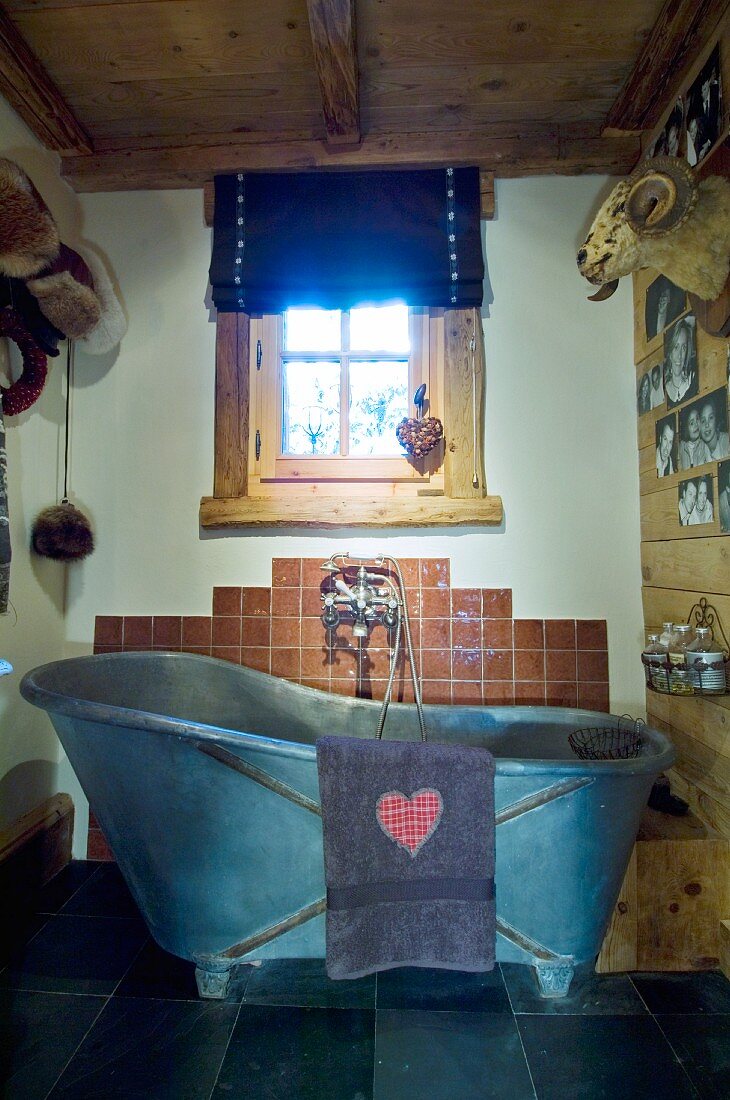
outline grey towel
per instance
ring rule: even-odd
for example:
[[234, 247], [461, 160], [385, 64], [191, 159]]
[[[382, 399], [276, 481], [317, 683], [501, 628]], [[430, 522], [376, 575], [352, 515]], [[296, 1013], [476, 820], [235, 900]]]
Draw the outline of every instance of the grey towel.
[[0, 395], [0, 614], [4, 614], [8, 611], [11, 553], [8, 508], [7, 456], [4, 420], [2, 405], [2, 399]]
[[494, 846], [494, 761], [488, 750], [451, 745], [325, 737], [316, 742], [323, 824], [327, 909], [326, 922], [327, 974], [332, 978], [352, 978], [402, 965], [477, 971], [493, 970], [495, 955]]

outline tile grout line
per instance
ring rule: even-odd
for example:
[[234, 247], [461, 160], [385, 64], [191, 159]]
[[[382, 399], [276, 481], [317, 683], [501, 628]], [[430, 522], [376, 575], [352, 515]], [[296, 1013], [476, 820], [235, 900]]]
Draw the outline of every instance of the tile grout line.
[[695, 1085], [686, 1068], [684, 1063], [677, 1053], [671, 1041], [666, 1034], [655, 1014], [651, 1013], [652, 1018], [655, 1022], [660, 1032], [688, 1081], [696, 1097], [700, 1097], [699, 1089]]
[[213, 1083], [210, 1093], [208, 1095], [208, 1100], [211, 1100], [216, 1090], [221, 1071], [227, 1055], [233, 1035], [239, 1019], [243, 1005], [243, 997], [238, 1006], [237, 1011], [230, 1030], [228, 1037]]
[[[45, 1093], [44, 1100], [49, 1097], [58, 1084], [66, 1070], [95, 1026], [111, 999], [111, 994], [104, 998], [99, 1010], [91, 1022], [88, 1028], [71, 1054], [64, 1064], [49, 1090]], [[61, 994], [59, 995], [66, 996], [71, 994]]]
[[498, 967], [507, 996], [511, 1011], [512, 1016], [518, 1036], [526, 1065], [535, 1100], [537, 1100], [537, 1093], [530, 1064], [526, 1052], [522, 1035], [519, 1026], [518, 1018], [513, 1006], [512, 999], [509, 990], [508, 984], [505, 978], [501, 963], [497, 963]]
[[700, 1096], [699, 1092], [686, 1069], [684, 1063], [679, 1057], [671, 1042], [665, 1032], [655, 1014], [652, 1012], [631, 975], [629, 975], [629, 979], [639, 998], [650, 1016], [655, 1022], [676, 1060], [681, 1067], [691, 1087], [697, 1096]]

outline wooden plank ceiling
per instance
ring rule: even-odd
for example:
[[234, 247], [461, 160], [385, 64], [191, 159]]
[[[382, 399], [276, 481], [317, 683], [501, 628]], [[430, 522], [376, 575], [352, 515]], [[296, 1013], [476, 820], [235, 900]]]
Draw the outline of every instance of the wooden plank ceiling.
[[632, 113], [632, 84], [676, 62], [691, 64], [695, 40], [710, 34], [727, 3], [714, 0], [463, 0], [269, 0], [7, 0], [0, 8], [0, 89], [45, 143], [61, 152], [65, 177], [80, 191], [199, 186], [219, 170], [474, 163], [503, 177], [541, 173], [625, 172], [637, 161], [641, 130], [655, 123], [664, 104], [657, 99], [637, 120]]

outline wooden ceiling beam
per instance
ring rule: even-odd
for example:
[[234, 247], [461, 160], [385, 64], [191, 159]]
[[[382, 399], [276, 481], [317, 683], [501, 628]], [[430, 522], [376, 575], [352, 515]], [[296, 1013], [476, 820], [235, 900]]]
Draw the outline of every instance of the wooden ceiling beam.
[[359, 144], [361, 135], [357, 60], [355, 46], [355, 19], [354, 0], [307, 0], [307, 9], [315, 62], [319, 84], [328, 145], [340, 147]]
[[321, 140], [277, 141], [272, 134], [267, 141], [200, 146], [185, 146], [132, 150], [101, 155], [63, 157], [62, 174], [78, 192], [172, 188], [201, 188], [215, 173], [241, 171], [294, 171], [352, 169], [423, 168], [475, 165], [502, 178], [547, 173], [570, 175], [597, 172], [620, 175], [631, 169], [640, 155], [640, 141], [632, 136], [609, 140], [598, 137], [586, 125], [492, 127], [487, 131], [422, 132], [397, 135], [366, 135], [359, 148], [344, 148], [333, 154]]
[[665, 5], [632, 71], [606, 117], [602, 133], [608, 137], [640, 133], [654, 126], [700, 51], [714, 32], [728, 8], [728, 0], [667, 0]]
[[78, 120], [70, 107], [3, 8], [0, 5], [0, 92], [32, 131], [47, 148], [63, 153], [68, 152], [80, 154], [93, 152], [93, 143], [90, 136]]

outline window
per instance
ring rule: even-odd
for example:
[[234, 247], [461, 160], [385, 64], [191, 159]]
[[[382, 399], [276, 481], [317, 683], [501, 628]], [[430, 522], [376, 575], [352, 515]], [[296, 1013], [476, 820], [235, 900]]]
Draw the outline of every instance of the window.
[[414, 415], [412, 401], [416, 389], [426, 383], [426, 414], [441, 416], [443, 390], [439, 355], [435, 353], [435, 331], [442, 320], [436, 311], [410, 309], [404, 304], [356, 307], [350, 310], [290, 309], [279, 315], [265, 315], [251, 320], [251, 444], [249, 448], [249, 493], [270, 492], [279, 484], [355, 481], [442, 487], [443, 479], [438, 470], [443, 460], [443, 444], [424, 460], [412, 460], [396, 440], [395, 428], [404, 417]]

